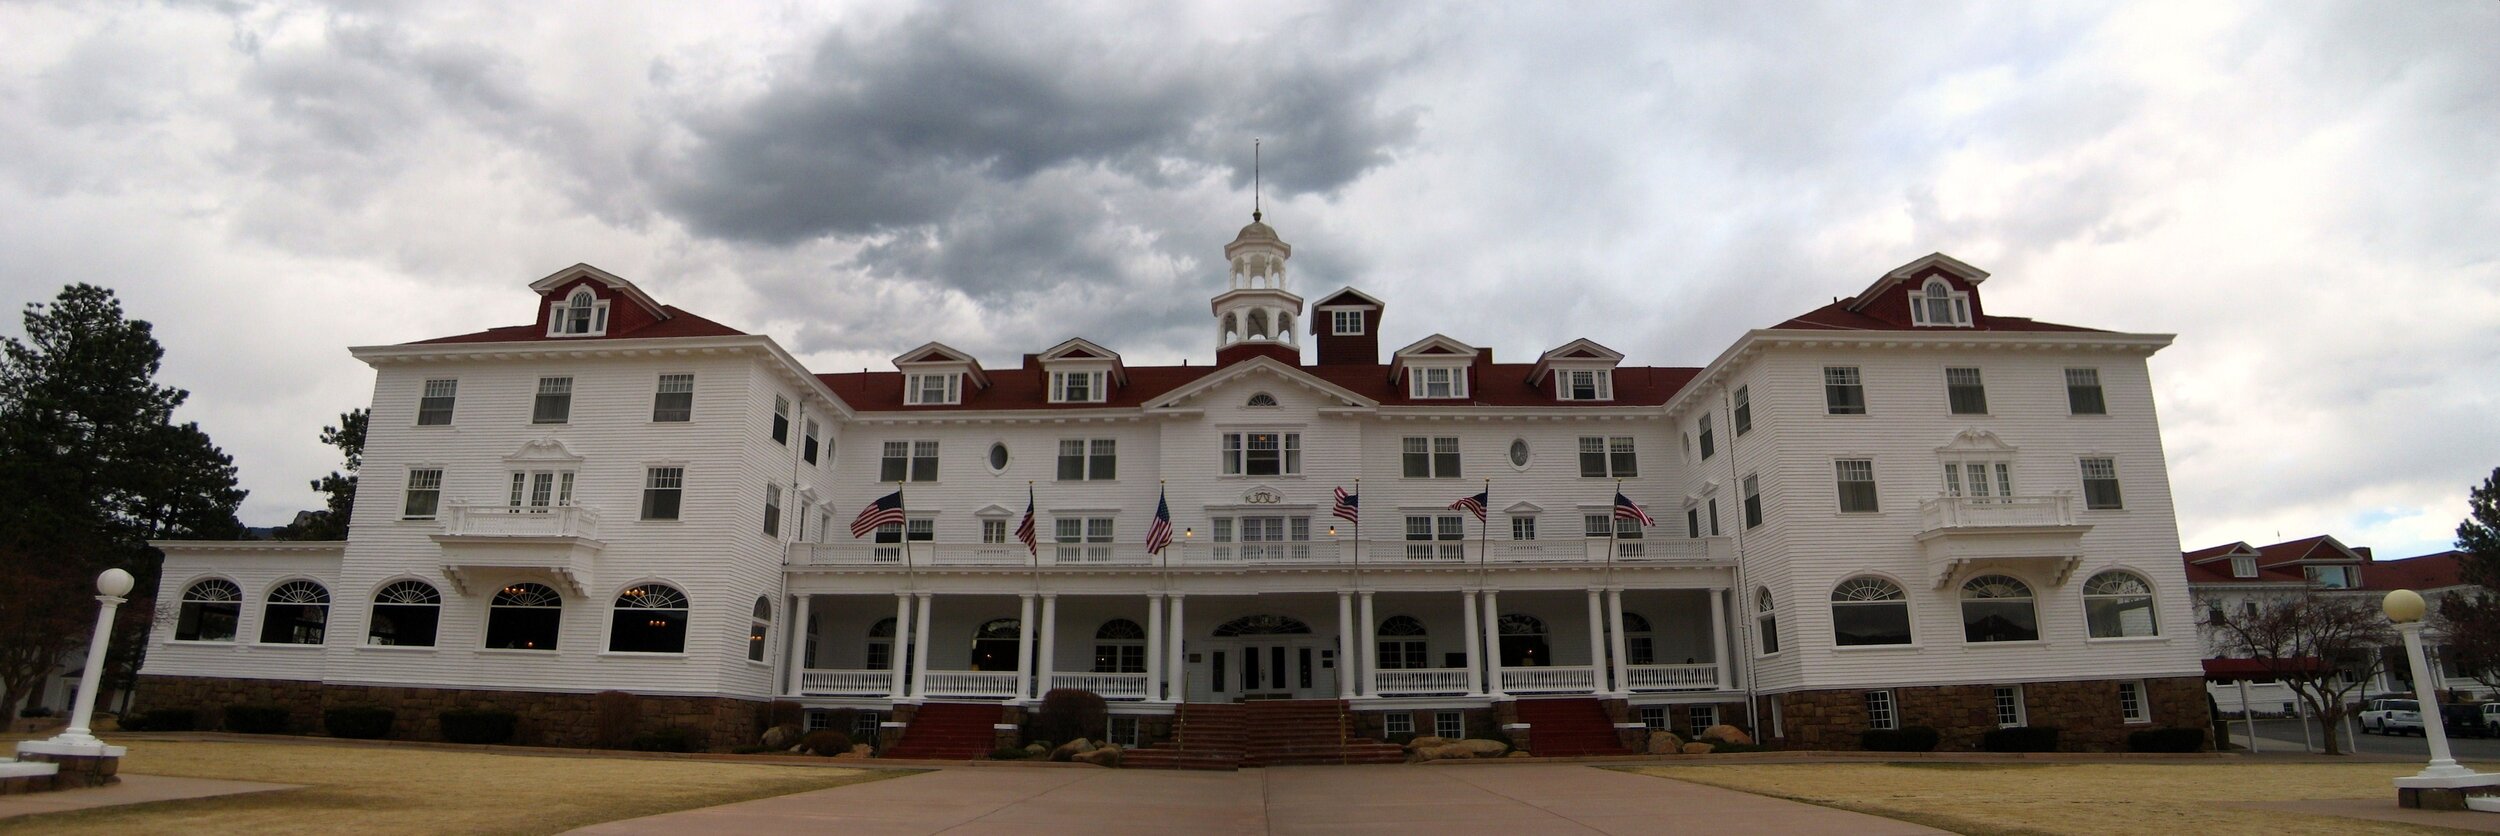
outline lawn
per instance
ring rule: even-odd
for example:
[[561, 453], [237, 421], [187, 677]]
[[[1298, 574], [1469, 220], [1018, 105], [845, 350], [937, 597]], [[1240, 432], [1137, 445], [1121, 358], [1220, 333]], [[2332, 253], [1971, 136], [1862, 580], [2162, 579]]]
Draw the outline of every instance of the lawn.
[[2284, 811], [2238, 809], [2224, 803], [2335, 799], [2376, 799], [2395, 805], [2391, 778], [2418, 772], [2419, 763], [2288, 764], [2201, 763], [1976, 764], [1790, 764], [1639, 767], [1624, 770], [1873, 814], [1967, 834], [2089, 834], [2156, 830], [2177, 833], [2357, 834], [2449, 832], [2405, 825]]
[[526, 755], [412, 748], [262, 743], [129, 741], [124, 773], [302, 784], [303, 789], [52, 814], [0, 821], [0, 828], [16, 833], [249, 832], [287, 834], [551, 833], [600, 822], [766, 797], [908, 774], [900, 771], [671, 760]]

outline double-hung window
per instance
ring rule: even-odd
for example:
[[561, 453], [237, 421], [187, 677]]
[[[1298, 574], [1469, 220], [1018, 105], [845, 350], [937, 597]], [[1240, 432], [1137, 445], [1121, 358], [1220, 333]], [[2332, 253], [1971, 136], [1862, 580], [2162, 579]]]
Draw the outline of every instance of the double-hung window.
[[810, 419], [804, 423], [804, 431], [801, 451], [803, 460], [808, 464], [813, 465], [818, 463], [820, 426], [817, 421]]
[[981, 543], [989, 545], [999, 545], [1007, 542], [1007, 520], [1003, 518], [981, 519]]
[[437, 516], [443, 471], [439, 468], [410, 469], [408, 473], [403, 508], [403, 519], [431, 519]]
[[1732, 395], [1733, 408], [1732, 423], [1735, 434], [1740, 437], [1750, 432], [1752, 425], [1749, 386], [1739, 386]]
[[766, 487], [763, 510], [763, 534], [778, 537], [781, 512], [782, 489], [778, 484], [768, 484]]
[[1112, 559], [1114, 547], [1114, 517], [1059, 517], [1054, 519], [1054, 539], [1057, 560], [1064, 563], [1106, 561]]
[[1611, 369], [1582, 369], [1578, 370], [1565, 370], [1558, 372], [1560, 381], [1558, 389], [1562, 400], [1612, 400]]
[[655, 393], [652, 422], [690, 422], [693, 398], [694, 374], [667, 374], [659, 376]]
[[1868, 413], [1860, 369], [1854, 366], [1824, 367], [1824, 379], [1828, 415], [1862, 415]]
[[454, 379], [430, 379], [424, 382], [416, 423], [421, 426], [451, 425], [454, 415], [458, 381]]
[[1411, 397], [1422, 399], [1462, 398], [1467, 396], [1467, 385], [1465, 369], [1458, 367], [1419, 367], [1409, 369]]
[[1706, 461], [1714, 455], [1715, 451], [1713, 424], [1713, 415], [1705, 414], [1699, 418], [1697, 433], [1699, 449], [1701, 458]]
[[683, 489], [684, 467], [651, 467], [646, 470], [646, 483], [642, 494], [641, 520], [675, 520], [679, 518]]
[[2087, 510], [2118, 510], [2124, 507], [2113, 458], [2081, 458], [2080, 465]]
[[1520, 514], [1510, 517], [1511, 539], [1515, 541], [1536, 540], [1536, 516], [1532, 514]]
[[1835, 468], [1839, 510], [1845, 513], [1871, 513], [1880, 510], [1871, 459], [1843, 459], [1835, 461]]
[[1981, 370], [1975, 367], [1952, 367], [1945, 370], [1948, 392], [1949, 412], [1956, 415], [1983, 415], [1988, 413], [1986, 395]]
[[1211, 519], [1213, 545], [1212, 556], [1219, 560], [1229, 560], [1237, 555], [1245, 561], [1307, 559], [1311, 557], [1310, 544], [1311, 529], [1309, 517], [1260, 516], [1256, 517], [1216, 517]]
[[1405, 518], [1406, 557], [1411, 560], [1431, 560], [1456, 561], [1464, 559], [1464, 518], [1456, 514], [1409, 514]]
[[525, 509], [535, 513], [545, 513], [550, 507], [570, 506], [575, 479], [574, 471], [514, 471], [511, 476], [508, 506], [516, 510]]
[[1742, 479], [1744, 527], [1750, 529], [1759, 526], [1763, 519], [1763, 508], [1757, 475], [1750, 474]]
[[774, 409], [770, 427], [770, 437], [777, 443], [787, 444], [791, 422], [792, 405], [787, 398], [777, 395], [774, 399]]
[[1584, 536], [1588, 538], [1612, 538], [1620, 541], [1641, 539], [1643, 535], [1640, 524], [1635, 520], [1615, 517], [1611, 511], [1588, 511], [1583, 514]]
[[1978, 502], [2003, 501], [2013, 496], [2010, 474], [2010, 462], [2000, 461], [1944, 462], [1944, 475], [1946, 494], [1953, 497], [1966, 497]]
[[1457, 437], [1407, 437], [1403, 439], [1402, 452], [1403, 475], [1408, 478], [1456, 478], [1460, 476], [1460, 456]]
[[1229, 476], [1298, 476], [1301, 472], [1301, 442], [1299, 433], [1255, 432], [1222, 433], [1222, 474]]
[[561, 424], [569, 422], [569, 411], [573, 385], [572, 377], [544, 377], [539, 379], [533, 407], [533, 424]]
[[912, 481], [917, 482], [936, 481], [938, 477], [938, 460], [939, 442], [934, 440], [888, 441], [883, 443], [879, 482], [895, 482]]
[[1578, 439], [1581, 476], [1588, 477], [1632, 478], [1637, 476], [1637, 460], [1632, 436], [1595, 437], [1583, 436]]
[[960, 401], [960, 374], [953, 373], [935, 374], [913, 374], [907, 376], [906, 403], [912, 405], [956, 404]]
[[1365, 326], [1363, 312], [1359, 310], [1331, 310], [1330, 313], [1333, 336], [1357, 336], [1365, 333]]
[[1062, 481], [1109, 480], [1117, 478], [1117, 452], [1116, 439], [1062, 439], [1059, 444], [1057, 464], [1057, 478]]
[[1105, 381], [1106, 373], [1101, 371], [1062, 371], [1050, 373], [1051, 386], [1050, 401], [1060, 403], [1100, 402], [1106, 399]]
[[2070, 413], [2074, 415], [2106, 415], [2106, 403], [2097, 368], [2069, 368], [2064, 370]]

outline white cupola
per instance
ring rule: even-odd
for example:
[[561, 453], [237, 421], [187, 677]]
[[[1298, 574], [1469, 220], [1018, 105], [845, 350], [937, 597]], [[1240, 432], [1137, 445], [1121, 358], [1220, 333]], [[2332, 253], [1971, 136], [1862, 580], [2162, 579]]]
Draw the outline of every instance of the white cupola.
[[1219, 352], [1232, 346], [1258, 344], [1278, 346], [1298, 354], [1296, 322], [1305, 308], [1302, 298], [1287, 290], [1287, 263], [1292, 250], [1271, 227], [1262, 222], [1260, 212], [1254, 211], [1252, 224], [1244, 226], [1224, 250], [1230, 266], [1228, 289], [1212, 299], [1212, 312], [1219, 326]]

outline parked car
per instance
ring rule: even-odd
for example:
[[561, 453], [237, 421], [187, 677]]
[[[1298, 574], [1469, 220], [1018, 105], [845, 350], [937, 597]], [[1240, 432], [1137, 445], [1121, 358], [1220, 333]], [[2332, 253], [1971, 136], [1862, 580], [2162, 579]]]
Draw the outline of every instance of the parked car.
[[2486, 736], [2500, 737], [2500, 701], [2481, 704], [2479, 713]]
[[2418, 734], [2423, 732], [2422, 720], [2418, 701], [2413, 699], [2379, 698], [2365, 702], [2359, 721], [2364, 732], [2383, 734], [2411, 733]]
[[2489, 727], [2483, 720], [2483, 706], [2460, 704], [2442, 704], [2440, 708], [2445, 733], [2451, 737], [2485, 737], [2490, 735]]

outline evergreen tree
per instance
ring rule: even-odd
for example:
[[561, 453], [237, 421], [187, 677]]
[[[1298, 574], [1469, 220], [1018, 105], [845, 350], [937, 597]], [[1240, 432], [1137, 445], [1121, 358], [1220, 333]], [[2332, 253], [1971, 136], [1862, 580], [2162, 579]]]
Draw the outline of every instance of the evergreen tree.
[[2450, 669], [2472, 677], [2486, 687], [2500, 689], [2500, 469], [2495, 469], [2490, 477], [2469, 493], [2469, 516], [2458, 525], [2456, 541], [2463, 579], [2479, 588], [2454, 594], [2441, 601], [2432, 623], [2440, 635], [2440, 653]]
[[310, 483], [313, 489], [328, 495], [325, 510], [311, 512], [296, 522], [279, 528], [273, 533], [277, 540], [343, 540], [347, 538], [357, 487], [369, 411], [363, 407], [341, 414], [338, 425], [324, 427], [320, 438], [322, 442], [340, 449], [344, 457], [346, 473], [334, 472]]

